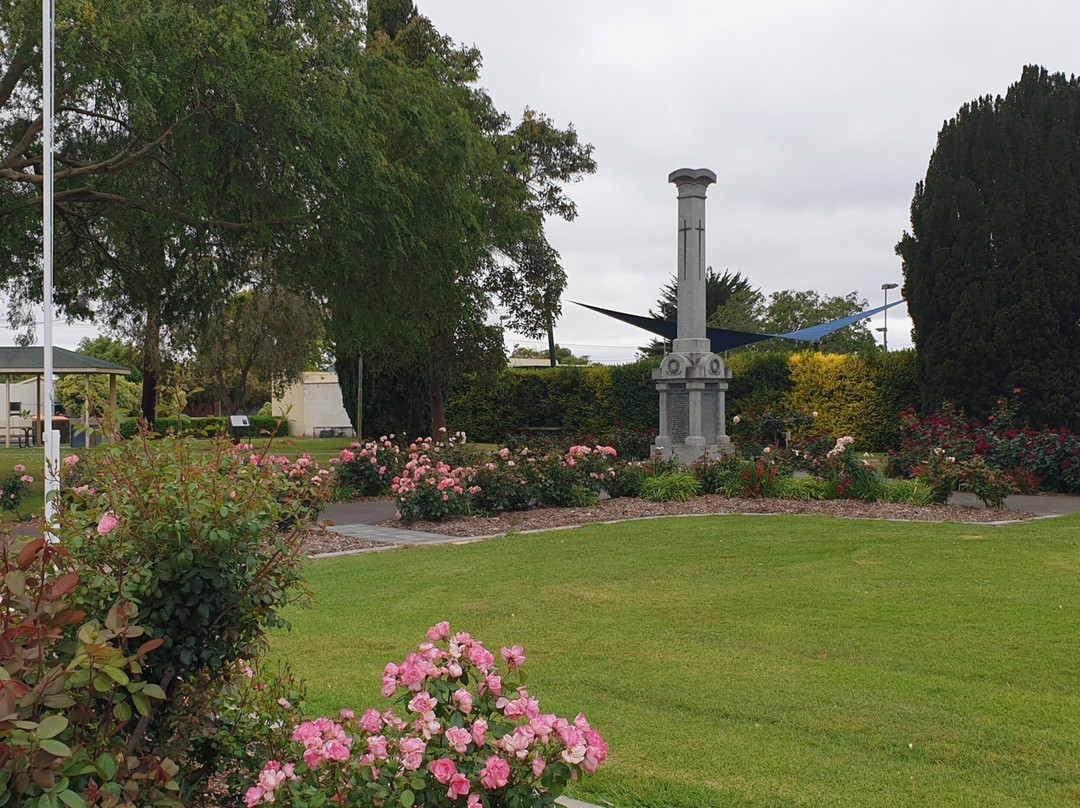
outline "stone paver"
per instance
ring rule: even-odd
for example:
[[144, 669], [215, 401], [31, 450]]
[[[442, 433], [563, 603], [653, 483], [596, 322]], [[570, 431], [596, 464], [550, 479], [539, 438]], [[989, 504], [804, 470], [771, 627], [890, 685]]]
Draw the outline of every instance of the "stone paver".
[[555, 800], [557, 805], [564, 806], [564, 808], [601, 808], [598, 806], [567, 797], [560, 797]]
[[395, 545], [464, 543], [476, 540], [468, 538], [403, 529], [362, 524], [341, 525], [336, 524], [331, 527], [334, 532], [356, 538], [377, 541], [387, 542]]

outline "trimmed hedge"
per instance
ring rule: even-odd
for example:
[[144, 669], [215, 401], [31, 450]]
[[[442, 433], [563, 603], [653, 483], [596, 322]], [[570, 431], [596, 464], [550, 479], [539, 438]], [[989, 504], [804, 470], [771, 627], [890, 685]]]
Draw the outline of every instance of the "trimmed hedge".
[[[221, 433], [230, 434], [231, 427], [229, 417], [191, 418], [187, 416], [181, 416], [181, 434], [190, 434], [195, 432], [210, 435]], [[281, 419], [275, 416], [249, 416], [249, 426], [239, 430], [240, 436], [253, 438], [263, 436], [264, 432], [274, 434], [278, 429], [278, 425]], [[157, 418], [153, 432], [162, 437], [177, 428], [176, 418]], [[138, 433], [139, 419], [130, 419], [120, 422], [120, 433], [122, 438], [132, 438]], [[282, 437], [288, 431], [282, 424]]]
[[564, 367], [504, 371], [491, 382], [468, 385], [447, 399], [447, 420], [452, 430], [463, 430], [472, 441], [503, 443], [508, 434], [537, 429], [561, 429], [569, 432], [603, 434], [619, 423], [640, 428], [656, 427], [658, 423], [658, 405], [650, 371], [659, 365], [657, 359], [622, 366]]
[[792, 356], [788, 363], [794, 387], [786, 397], [789, 407], [806, 415], [817, 411], [819, 415], [810, 428], [816, 433], [828, 432], [835, 436], [852, 436], [856, 447], [864, 450], [872, 448], [871, 435], [883, 418], [882, 405], [868, 360], [860, 356], [804, 352]]
[[[812, 353], [746, 352], [726, 360], [733, 373], [727, 396], [728, 417], [746, 410], [782, 412], [792, 408], [807, 414], [820, 412], [815, 429], [855, 437], [860, 449], [881, 450], [895, 444], [899, 433], [900, 413], [918, 401], [914, 350], [867, 356]], [[607, 435], [617, 424], [636, 430], [658, 428], [658, 399], [651, 373], [659, 364], [658, 358], [625, 365], [507, 370], [488, 382], [467, 384], [447, 399], [447, 420], [452, 429], [465, 431], [471, 441], [504, 443], [510, 434], [538, 430], [564, 431], [573, 434]]]

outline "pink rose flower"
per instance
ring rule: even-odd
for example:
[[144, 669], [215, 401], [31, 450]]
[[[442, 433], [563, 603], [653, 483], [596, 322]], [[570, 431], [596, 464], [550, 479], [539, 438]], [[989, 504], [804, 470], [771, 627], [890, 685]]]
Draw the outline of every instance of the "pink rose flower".
[[378, 710], [368, 709], [362, 716], [359, 722], [359, 727], [363, 730], [369, 732], [378, 732], [382, 726], [382, 717]]
[[423, 739], [414, 737], [404, 737], [399, 742], [399, 751], [401, 755], [401, 764], [404, 769], [409, 770], [418, 770], [422, 764], [423, 755], [426, 750], [426, 744]]
[[471, 726], [471, 733], [474, 741], [478, 747], [482, 747], [485, 743], [486, 733], [488, 726], [487, 722], [483, 719], [479, 719]]
[[453, 700], [457, 708], [463, 713], [467, 714], [471, 712], [473, 707], [473, 698], [471, 693], [465, 688], [459, 688], [453, 695]]
[[20, 464], [15, 464], [13, 467], [13, 471], [16, 473], [21, 473], [26, 470], [24, 465]]
[[373, 758], [379, 760], [386, 759], [387, 755], [387, 739], [381, 735], [376, 735], [367, 737], [367, 746]]
[[[471, 788], [471, 784], [469, 780], [463, 773], [457, 772], [450, 779], [447, 795], [451, 800], [468, 794]], [[475, 804], [470, 801], [469, 805]]]
[[531, 765], [532, 771], [535, 777], [540, 778], [542, 775], [546, 767], [546, 762], [541, 757], [537, 756], [533, 760]]
[[114, 515], [110, 513], [104, 515], [99, 522], [97, 528], [97, 533], [100, 535], [106, 535], [114, 530], [119, 524], [119, 519]]
[[408, 704], [408, 709], [413, 712], [423, 714], [433, 711], [437, 705], [437, 701], [427, 693], [422, 691], [412, 698]]
[[481, 783], [485, 788], [491, 789], [501, 788], [507, 785], [510, 773], [510, 766], [508, 762], [497, 756], [493, 756], [488, 758], [483, 768], [480, 772], [480, 779]]
[[430, 762], [429, 767], [432, 774], [440, 784], [446, 784], [457, 772], [456, 765], [452, 760], [445, 758], [441, 758]]
[[449, 624], [447, 621], [443, 621], [430, 628], [426, 635], [428, 640], [435, 641], [447, 638], [449, 635]]
[[474, 644], [469, 647], [467, 654], [471, 662], [480, 670], [485, 673], [489, 672], [494, 664], [494, 655], [482, 646], [478, 644]]
[[445, 735], [447, 742], [454, 751], [460, 754], [464, 754], [467, 750], [468, 743], [473, 740], [472, 734], [466, 729], [462, 727], [451, 726], [446, 729]]
[[515, 670], [526, 661], [522, 646], [516, 645], [509, 648], [505, 646], [502, 647], [500, 652], [504, 660], [507, 664], [510, 670]]

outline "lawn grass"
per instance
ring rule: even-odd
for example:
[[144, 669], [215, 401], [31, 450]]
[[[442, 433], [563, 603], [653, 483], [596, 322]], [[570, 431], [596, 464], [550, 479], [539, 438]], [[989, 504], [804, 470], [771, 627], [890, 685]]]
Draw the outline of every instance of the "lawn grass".
[[382, 667], [414, 650], [428, 627], [443, 618], [493, 647], [520, 642], [526, 649], [531, 690], [545, 711], [586, 714], [611, 745], [611, 757], [599, 773], [577, 784], [575, 797], [620, 808], [706, 808], [716, 806], [1058, 806], [1080, 801], [1080, 703], [1076, 659], [1080, 622], [1080, 516], [1003, 527], [832, 520], [822, 518], [725, 516], [644, 521], [310, 562], [307, 575], [319, 601], [314, 609], [290, 611], [294, 631], [274, 635], [271, 650], [310, 682], [309, 714], [334, 714], [340, 707], [365, 708], [386, 703], [378, 694]]

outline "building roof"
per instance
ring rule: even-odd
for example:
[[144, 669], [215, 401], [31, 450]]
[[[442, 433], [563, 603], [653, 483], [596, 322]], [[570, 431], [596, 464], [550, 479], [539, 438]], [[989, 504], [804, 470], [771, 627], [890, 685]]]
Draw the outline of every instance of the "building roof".
[[[53, 372], [58, 375], [91, 375], [96, 374], [129, 375], [132, 371], [127, 367], [63, 348], [53, 347]], [[42, 346], [17, 347], [0, 347], [0, 375], [41, 375], [44, 370], [44, 350]]]

